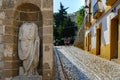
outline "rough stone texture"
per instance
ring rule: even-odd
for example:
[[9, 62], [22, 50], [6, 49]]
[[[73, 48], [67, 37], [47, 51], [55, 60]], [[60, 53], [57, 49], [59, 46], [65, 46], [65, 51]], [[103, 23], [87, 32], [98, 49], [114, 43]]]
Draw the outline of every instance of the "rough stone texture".
[[46, 10], [42, 12], [42, 16], [43, 15], [45, 16], [42, 18], [47, 19], [52, 19], [53, 17], [53, 15], [51, 14], [53, 14], [51, 10], [50, 11], [46, 11]]
[[33, 76], [29, 77], [23, 76], [18, 76], [12, 79], [13, 80], [42, 80], [42, 77], [40, 76]]
[[80, 27], [80, 28], [77, 35], [75, 40], [74, 45], [79, 48], [84, 49], [84, 39], [85, 35], [84, 26], [84, 22]]
[[[3, 74], [1, 75], [5, 77], [3, 78], [9, 78], [13, 76], [15, 76], [19, 74], [18, 71], [18, 69], [13, 69], [15, 70], [11, 69], [3, 69]], [[13, 68], [14, 68], [14, 67], [13, 66]]]
[[[43, 6], [43, 8], [52, 8], [51, 4], [52, 6], [52, 0], [43, 0], [43, 4], [42, 2]], [[46, 2], [47, 2], [47, 3], [46, 4]]]
[[0, 34], [3, 35], [5, 31], [5, 26], [2, 24], [0, 24]]
[[43, 37], [44, 41], [42, 42], [47, 44], [48, 43], [52, 43], [53, 42], [52, 38], [53, 40], [53, 36], [48, 35], [44, 35]]
[[65, 57], [64, 53], [61, 53], [60, 49], [63, 49], [59, 47], [60, 48], [55, 48], [54, 51], [55, 52], [54, 55], [54, 80], [89, 80], [89, 78], [79, 69], [72, 63], [71, 62], [68, 58], [69, 57]]
[[4, 44], [0, 44], [0, 57], [1, 55], [4, 51]]
[[53, 27], [44, 27], [43, 29], [43, 33], [44, 31], [47, 35], [51, 34], [52, 31], [53, 33]]
[[4, 63], [4, 69], [12, 69], [14, 66], [14, 68], [18, 68], [20, 65], [18, 64], [20, 63], [16, 61], [12, 62], [6, 61]]
[[1, 20], [5, 19], [5, 12], [0, 12], [0, 18]]
[[[84, 51], [75, 47], [71, 46], [67, 47], [62, 46], [56, 47], [54, 48], [56, 49], [55, 53], [57, 52], [59, 54], [61, 61], [61, 62], [63, 66], [63, 72], [65, 68], [65, 72], [69, 78], [70, 77], [73, 76], [72, 79], [69, 80], [120, 80], [120, 65], [109, 61], [105, 59], [99, 57]], [[82, 78], [84, 79], [75, 79], [76, 77], [80, 78], [81, 76], [85, 76], [86, 75], [87, 77]], [[76, 73], [73, 74], [74, 75], [69, 75], [71, 74], [74, 72], [75, 66], [76, 68], [77, 69]], [[83, 73], [83, 74], [80, 73], [79, 75], [77, 72], [78, 70], [79, 71]], [[70, 67], [74, 66], [73, 68]], [[70, 65], [72, 66], [69, 66]]]
[[39, 21], [39, 17], [37, 16], [39, 16], [38, 12], [33, 12], [35, 13], [26, 13], [28, 14], [24, 13], [20, 13], [20, 20], [23, 21]]
[[6, 18], [3, 20], [3, 24], [6, 25], [7, 25], [11, 26], [12, 24], [12, 19], [10, 18]]
[[[53, 22], [53, 10], [52, 8], [53, 4], [53, 0], [3, 0], [1, 1], [0, 14], [0, 63], [5, 64], [6, 67], [2, 66], [0, 66], [1, 69], [2, 67], [3, 68], [2, 70], [0, 69], [0, 71], [2, 74], [0, 73], [0, 80], [3, 75], [2, 80], [6, 79], [7, 80], [12, 78], [13, 77], [18, 75], [18, 71], [19, 67], [18, 62], [20, 61], [18, 57], [18, 52], [17, 48], [18, 44], [18, 38], [19, 28], [24, 22], [25, 21], [31, 22], [31, 21], [35, 23], [39, 26], [39, 32], [41, 40], [40, 41], [41, 46], [40, 44], [42, 51], [41, 49], [41, 54], [40, 58], [42, 58], [39, 64], [44, 67], [40, 67], [40, 69], [45, 69], [39, 74], [44, 74], [41, 76], [46, 77], [43, 79], [52, 80], [52, 76], [53, 62], [53, 55], [52, 57], [53, 51], [53, 47], [46, 47], [44, 50], [43, 46], [44, 47], [43, 45], [54, 46], [50, 44], [52, 44], [53, 36], [52, 38], [53, 30], [52, 32]], [[43, 66], [45, 64], [48, 64], [49, 68], [50, 69], [46, 69], [46, 67], [47, 66]], [[45, 37], [43, 39], [43, 35], [48, 35], [49, 39]], [[49, 28], [45, 30], [45, 29], [43, 30], [44, 27], [48, 27], [49, 25]], [[46, 76], [47, 72], [51, 73], [49, 74], [51, 75]], [[23, 4], [23, 3], [27, 3], [28, 4]], [[45, 58], [47, 57], [48, 59]], [[8, 69], [3, 69], [6, 68]], [[44, 51], [45, 50], [47, 51]], [[11, 66], [8, 66], [9, 65]]]

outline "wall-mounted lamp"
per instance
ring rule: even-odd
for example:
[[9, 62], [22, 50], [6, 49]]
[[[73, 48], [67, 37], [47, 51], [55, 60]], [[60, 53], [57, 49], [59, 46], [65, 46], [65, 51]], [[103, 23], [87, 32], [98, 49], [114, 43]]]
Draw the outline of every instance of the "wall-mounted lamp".
[[88, 13], [88, 14], [92, 15], [92, 12]]
[[86, 14], [88, 14], [92, 15], [92, 12], [87, 13], [87, 12], [86, 10]]
[[114, 8], [110, 11], [112, 12], [116, 12], [116, 8]]
[[[87, 13], [87, 12], [86, 10], [86, 14], [88, 14], [92, 15], [92, 12]], [[87, 9], [90, 7], [87, 5], [84, 7]]]
[[87, 4], [85, 7], [86, 9], [90, 7], [88, 6]]

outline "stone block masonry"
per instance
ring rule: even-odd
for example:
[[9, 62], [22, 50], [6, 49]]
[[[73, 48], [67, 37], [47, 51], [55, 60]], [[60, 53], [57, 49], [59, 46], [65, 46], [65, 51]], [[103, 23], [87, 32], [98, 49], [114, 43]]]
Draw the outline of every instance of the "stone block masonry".
[[25, 22], [33, 22], [37, 24], [39, 30], [40, 42], [40, 59], [38, 69], [39, 73], [40, 73], [43, 80], [52, 80], [53, 76], [52, 74], [53, 70], [53, 47], [52, 43], [53, 37], [53, 0], [2, 0], [0, 4], [1, 4], [0, 7], [0, 80], [7, 80], [19, 75], [19, 67], [22, 65], [20, 60], [18, 57], [18, 39], [19, 27]]

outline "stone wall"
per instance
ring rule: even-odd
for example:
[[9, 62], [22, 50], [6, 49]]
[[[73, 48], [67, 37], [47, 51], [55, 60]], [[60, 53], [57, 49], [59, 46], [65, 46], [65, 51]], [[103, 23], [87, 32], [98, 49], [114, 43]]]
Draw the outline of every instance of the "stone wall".
[[74, 45], [75, 46], [79, 48], [84, 49], [84, 37], [85, 33], [84, 28], [84, 22], [80, 27], [80, 28], [77, 35], [75, 40]]
[[[19, 75], [19, 67], [21, 64], [21, 62], [18, 57], [17, 42], [18, 44], [18, 34], [20, 25], [24, 23], [24, 21], [31, 21], [36, 23], [39, 27], [40, 40], [41, 44], [40, 46], [41, 50], [40, 59], [40, 63], [38, 68], [39, 72], [44, 80], [52, 80], [53, 61], [53, 43], [52, 45], [53, 37], [53, 8], [52, 10], [53, 1], [51, 0], [2, 0], [2, 3], [0, 7], [0, 79], [3, 80], [9, 79], [12, 77]], [[35, 6], [36, 6], [36, 8], [32, 7]], [[28, 8], [28, 12], [27, 10]], [[26, 7], [27, 6], [29, 7]]]
[[4, 26], [3, 21], [5, 18], [5, 14], [2, 10], [0, 13], [0, 80], [4, 79], [3, 78], [3, 74], [2, 76], [3, 72], [3, 70], [4, 64], [3, 66], [4, 60], [3, 62], [3, 57], [4, 53], [3, 55], [4, 51], [4, 38], [5, 30], [4, 32], [5, 28], [5, 24]]

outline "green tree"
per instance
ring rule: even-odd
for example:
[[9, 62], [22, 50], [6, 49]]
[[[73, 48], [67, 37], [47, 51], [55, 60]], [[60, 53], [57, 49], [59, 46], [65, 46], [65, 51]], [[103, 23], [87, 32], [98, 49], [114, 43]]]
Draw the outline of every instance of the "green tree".
[[54, 13], [54, 20], [56, 27], [59, 27], [59, 25], [63, 25], [65, 20], [67, 17], [67, 11], [66, 11], [68, 8], [69, 7], [65, 8], [64, 7], [61, 2], [60, 4], [60, 9], [58, 13]]
[[74, 36], [75, 31], [75, 27], [73, 22], [71, 21], [70, 17], [66, 17], [68, 18], [64, 21], [64, 26], [63, 24], [64, 28], [61, 35], [63, 36], [61, 37], [69, 37]]
[[54, 26], [55, 24], [54, 29], [54, 38], [56, 39], [57, 38], [61, 38], [62, 36], [62, 32], [64, 28], [64, 23], [67, 18], [67, 11], [66, 11], [68, 8], [69, 7], [65, 8], [64, 7], [61, 2], [60, 4], [60, 8], [58, 13], [54, 13]]
[[83, 7], [81, 8], [80, 9], [78, 12], [76, 19], [76, 22], [79, 29], [81, 27], [79, 26], [83, 23], [85, 14], [85, 8]]
[[60, 39], [58, 40], [62, 39], [61, 40], [63, 39], [61, 38], [70, 37], [74, 36], [75, 30], [74, 24], [71, 20], [69, 16], [67, 15], [67, 11], [66, 11], [68, 8], [69, 7], [65, 8], [64, 7], [61, 2], [60, 4], [60, 8], [58, 13], [54, 13], [54, 39]]

